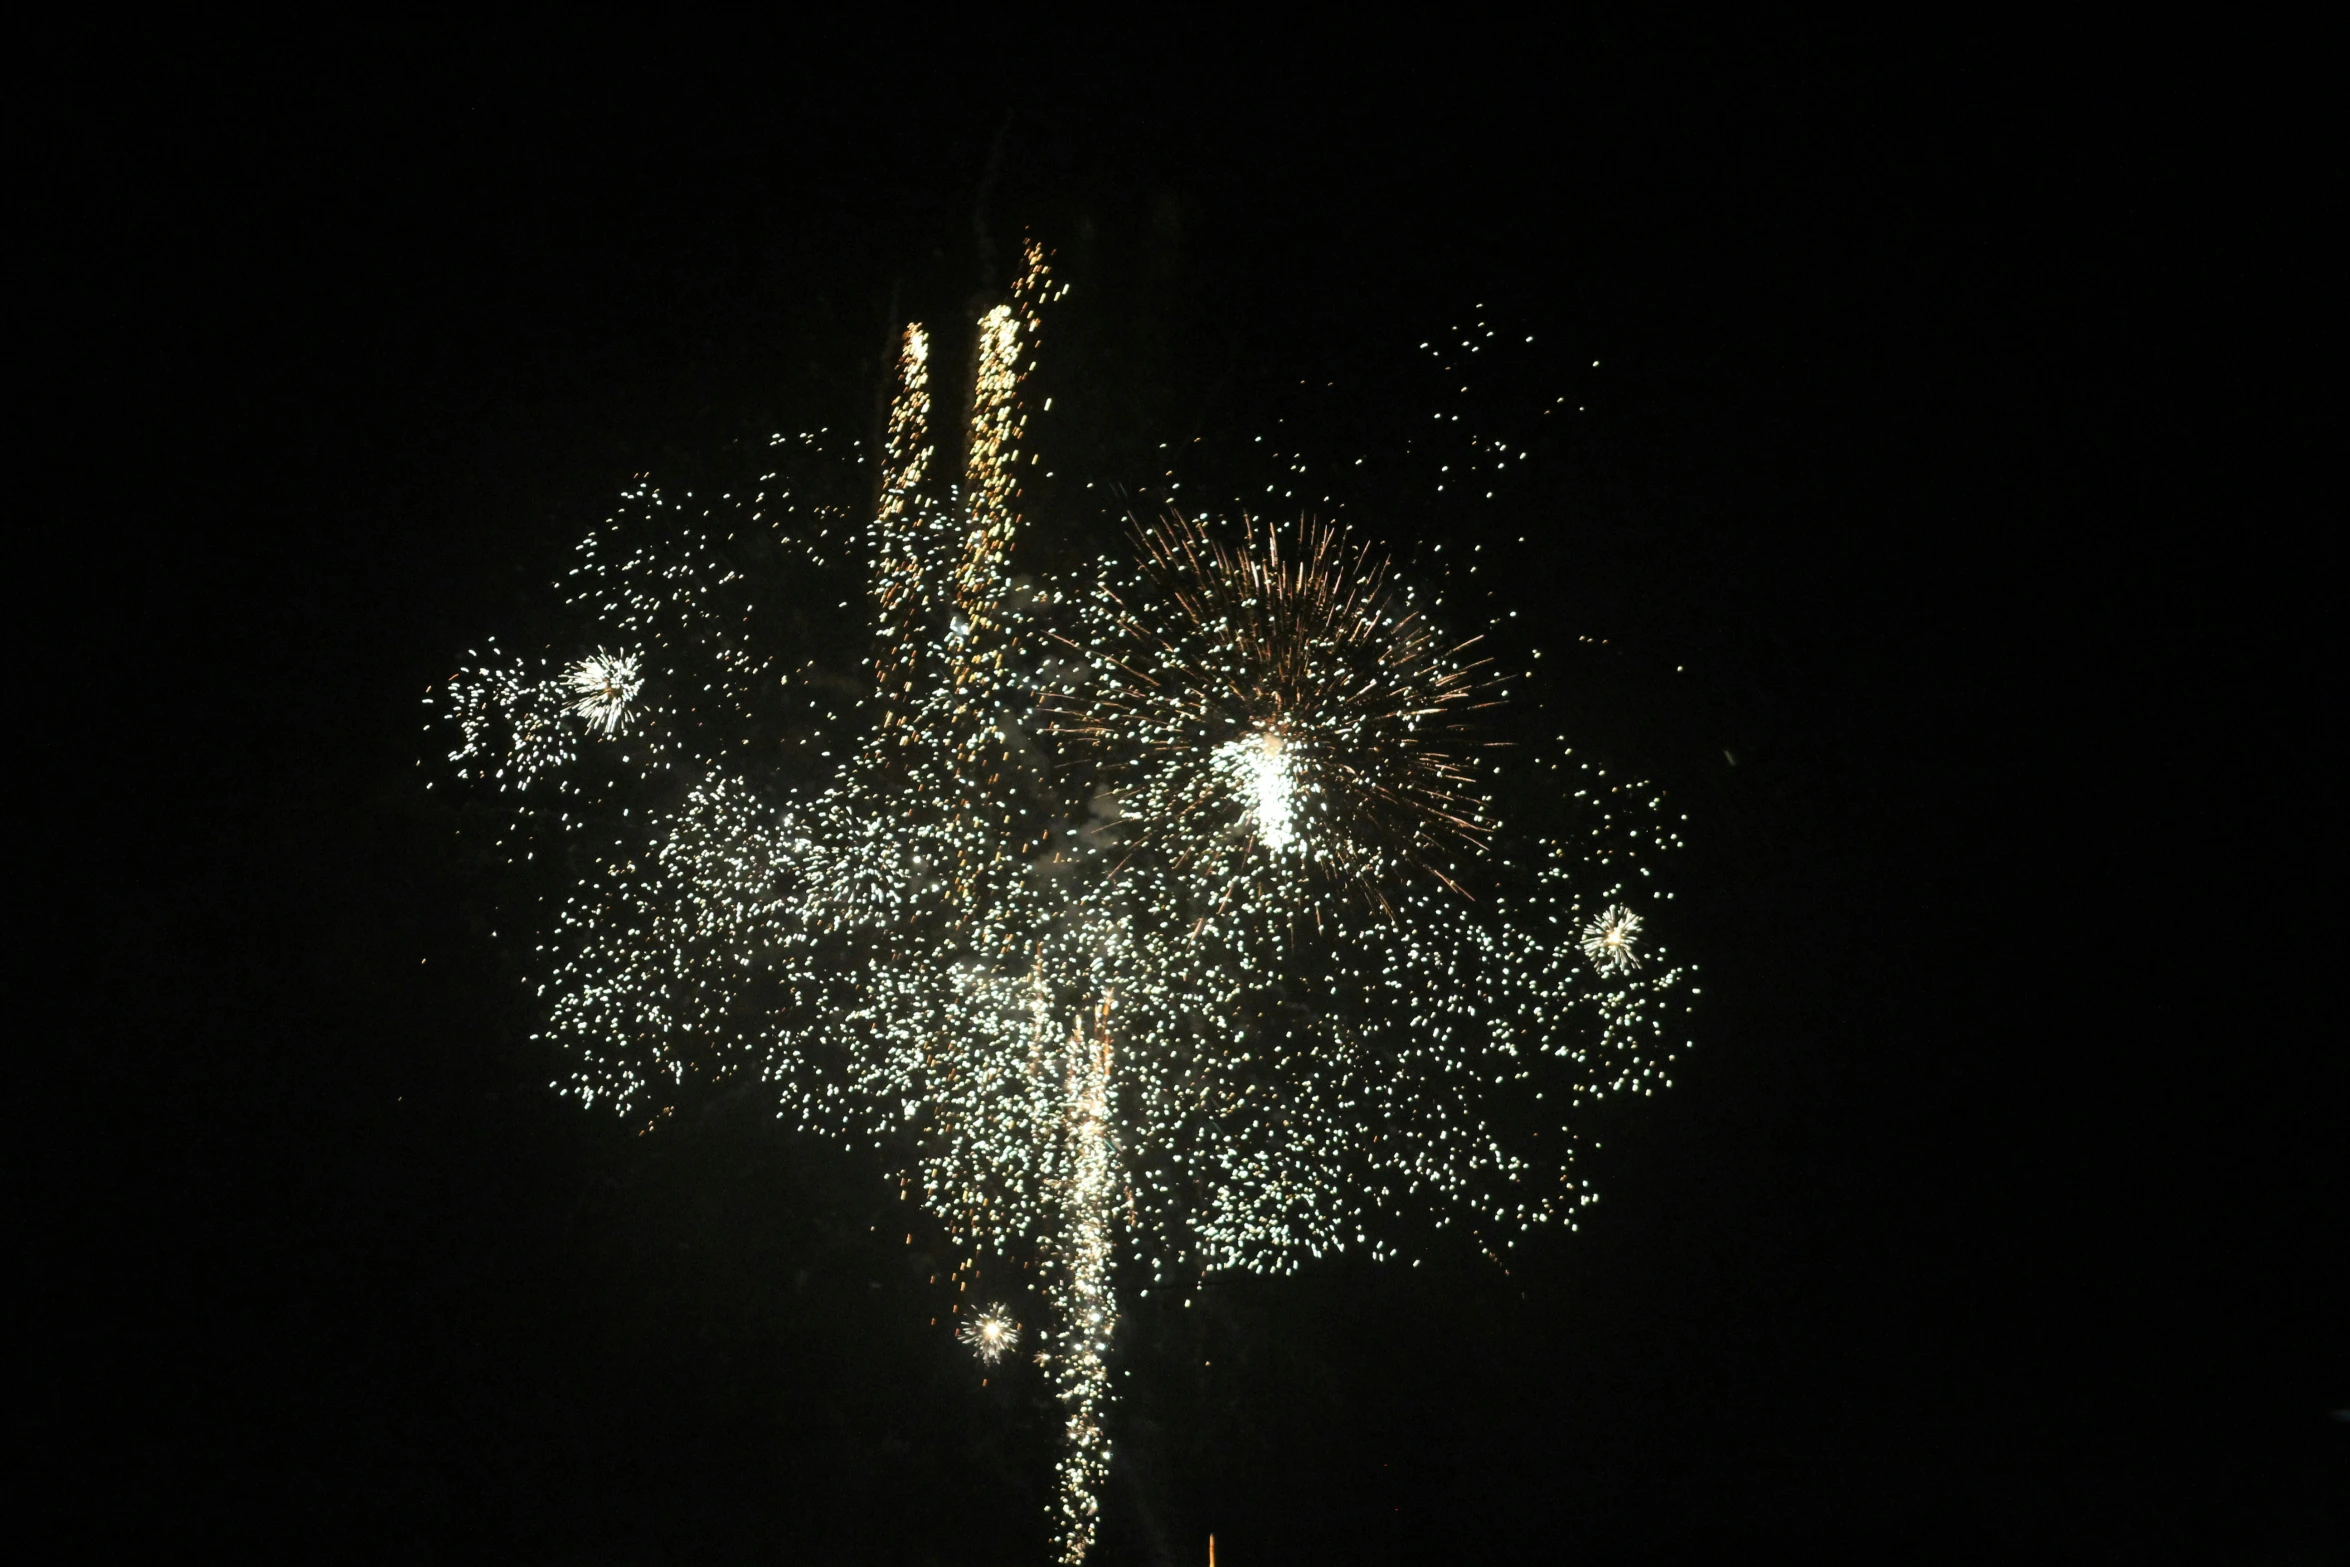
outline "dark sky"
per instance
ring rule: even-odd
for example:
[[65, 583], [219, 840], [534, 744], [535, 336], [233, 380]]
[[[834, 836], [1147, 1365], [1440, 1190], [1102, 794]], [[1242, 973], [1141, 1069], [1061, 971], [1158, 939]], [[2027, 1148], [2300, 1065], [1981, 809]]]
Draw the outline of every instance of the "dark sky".
[[[1099, 1561], [2341, 1559], [2349, 1429], [2340, 1034], [2292, 1013], [2325, 921], [2297, 930], [2289, 862], [2324, 839], [2285, 780], [2316, 751], [2320, 622], [2293, 453], [2340, 428], [2340, 396], [2281, 392], [2261, 354], [2314, 353], [2318, 222], [2290, 196], [2300, 118], [2235, 144], [2166, 88], [2169, 66], [1815, 38], [1493, 40], [1475, 59], [1298, 60], [1211, 71], [930, 43], [909, 52], [820, 49], [812, 40], [409, 46], [267, 58], [251, 38], [56, 77], [22, 128], [74, 498], [51, 516], [67, 656], [21, 649], [68, 745], [72, 816], [104, 828], [60, 858], [67, 947], [93, 961], [48, 1043], [68, 1083], [31, 1196], [57, 1397], [41, 1405], [58, 1507], [92, 1536], [310, 1557], [1035, 1562], [1051, 1442], [1035, 1384], [973, 1387], [873, 1165], [780, 1132], [755, 1098], [725, 1096], [638, 1140], [542, 1088], [511, 946], [491, 939], [494, 883], [421, 788], [419, 695], [486, 633], [527, 634], [570, 545], [631, 475], [689, 473], [741, 439], [870, 418], [893, 313], [949, 322], [1025, 229], [1058, 249], [1087, 378], [1081, 460], [1125, 483], [1160, 439], [1271, 420], [1334, 449], [1425, 397], [1384, 377], [1403, 349], [1479, 316], [1536, 340], [1491, 393], [1502, 416], [1563, 394], [1588, 411], [1551, 440], [1507, 520], [1531, 531], [1497, 603], [1608, 647], [1561, 674], [1556, 708], [1686, 803], [1692, 847], [1676, 873], [1708, 994], [1672, 1094], [1603, 1116], [1595, 1216], [1510, 1274], [1436, 1246], [1418, 1270], [1346, 1265], [1215, 1285], [1181, 1321], [1137, 1309]], [[1494, 516], [1382, 516], [1406, 556]]]

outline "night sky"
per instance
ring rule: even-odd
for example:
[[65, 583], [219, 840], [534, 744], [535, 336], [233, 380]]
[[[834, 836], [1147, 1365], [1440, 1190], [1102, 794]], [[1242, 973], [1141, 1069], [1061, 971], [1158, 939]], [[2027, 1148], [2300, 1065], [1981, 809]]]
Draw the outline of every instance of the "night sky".
[[[1432, 1238], [1416, 1271], [1340, 1261], [1287, 1280], [1215, 1280], [1188, 1314], [1130, 1305], [1099, 1562], [1302, 1562], [2341, 1560], [2350, 1472], [2341, 1030], [2294, 1015], [2339, 915], [2297, 917], [2338, 782], [2292, 784], [2340, 690], [2299, 529], [2340, 524], [2291, 455], [2340, 430], [2341, 393], [2286, 398], [2236, 336], [2282, 349], [2322, 252], [2271, 159], [2234, 164], [2158, 93], [1916, 48], [1731, 37], [1622, 58], [1596, 38], [1371, 68], [1305, 60], [1189, 76], [1162, 63], [822, 49], [808, 39], [413, 49], [285, 64], [222, 38], [62, 85], [28, 128], [72, 497], [42, 527], [67, 651], [17, 648], [67, 764], [65, 818], [18, 818], [61, 891], [18, 917], [87, 975], [20, 1047], [66, 1065], [24, 1198], [44, 1263], [33, 1360], [50, 1504], [89, 1540], [282, 1558], [1008, 1563], [1042, 1561], [1052, 1428], [1040, 1381], [979, 1375], [947, 1337], [879, 1161], [786, 1134], [754, 1092], [707, 1095], [649, 1138], [554, 1096], [490, 859], [426, 779], [420, 695], [489, 634], [527, 644], [572, 545], [635, 473], [687, 483], [747, 439], [872, 423], [894, 321], [955, 323], [1032, 232], [1074, 288], [1045, 350], [1075, 408], [1055, 464], [1149, 494], [1157, 442], [1262, 427], [1332, 456], [1433, 406], [1414, 346], [1480, 320], [1522, 343], [1475, 393], [1493, 421], [1568, 402], [1506, 507], [1347, 506], [1409, 561], [1455, 538], [1507, 554], [1492, 605], [1574, 648], [1542, 694], [1579, 752], [1658, 780], [1689, 812], [1675, 944], [1706, 987], [1671, 1093], [1603, 1108], [1582, 1231], [1529, 1243], [1512, 1273]], [[1112, 543], [1069, 503], [1038, 537]]]

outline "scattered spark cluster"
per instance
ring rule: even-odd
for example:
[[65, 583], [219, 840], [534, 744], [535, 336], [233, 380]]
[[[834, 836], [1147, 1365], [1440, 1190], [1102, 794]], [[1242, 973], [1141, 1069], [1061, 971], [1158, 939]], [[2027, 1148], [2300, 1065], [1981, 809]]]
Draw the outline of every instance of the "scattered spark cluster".
[[969, 426], [941, 431], [933, 414], [929, 334], [906, 328], [877, 476], [821, 434], [776, 442], [779, 466], [745, 494], [671, 498], [647, 484], [586, 541], [565, 586], [581, 639], [570, 656], [521, 661], [492, 647], [429, 698], [456, 774], [514, 807], [499, 843], [554, 875], [536, 954], [548, 1034], [573, 1063], [561, 1090], [650, 1127], [690, 1085], [749, 1078], [773, 1085], [790, 1120], [897, 1158], [903, 1186], [960, 1245], [954, 1335], [992, 1367], [1022, 1342], [1007, 1305], [971, 1306], [988, 1274], [1040, 1292], [1048, 1309], [1034, 1355], [1063, 1407], [1055, 1550], [1066, 1563], [1088, 1554], [1111, 1449], [1104, 1429], [1119, 1280], [1184, 1293], [1214, 1270], [1286, 1271], [1344, 1249], [1392, 1258], [1429, 1225], [1462, 1229], [1496, 1259], [1530, 1226], [1572, 1223], [1594, 1195], [1573, 1169], [1578, 1106], [1663, 1085], [1689, 973], [1641, 935], [1666, 904], [1649, 859], [1679, 842], [1658, 794], [1587, 768], [1545, 837], [1510, 837], [1492, 803], [1502, 752], [1480, 725], [1507, 685], [1478, 640], [1444, 633], [1442, 610], [1345, 529], [1170, 516], [1134, 530], [1132, 550], [1062, 580], [1011, 574], [1028, 422], [1019, 397], [1056, 284], [1037, 247], [1008, 301], [980, 320]]

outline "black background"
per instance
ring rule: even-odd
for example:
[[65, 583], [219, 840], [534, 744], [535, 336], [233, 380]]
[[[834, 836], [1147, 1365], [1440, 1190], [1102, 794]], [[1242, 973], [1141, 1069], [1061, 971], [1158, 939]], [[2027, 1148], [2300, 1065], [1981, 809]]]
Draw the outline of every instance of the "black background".
[[[1279, 415], [1304, 446], [1338, 447], [1425, 391], [1377, 384], [1398, 351], [1480, 318], [1537, 342], [1510, 374], [1585, 411], [1503, 515], [1376, 518], [1407, 555], [1437, 534], [1516, 540], [1499, 600], [1584, 652], [1549, 693], [1591, 749], [1664, 782], [1693, 816], [1677, 881], [1707, 993], [1672, 1093], [1605, 1113], [1593, 1216], [1504, 1275], [1470, 1254], [1212, 1284], [1193, 1313], [1130, 1312], [1100, 1561], [1223, 1561], [2340, 1559], [2346, 1479], [2341, 1039], [2298, 1013], [2324, 972], [2324, 787], [2303, 780], [2336, 687], [2313, 600], [2341, 507], [2301, 464], [2341, 423], [2321, 362], [2329, 231], [2294, 170], [2311, 142], [2293, 75], [2066, 41], [2065, 54], [1823, 37], [1494, 38], [1373, 65], [1314, 56], [1194, 71], [977, 34], [849, 49], [784, 37], [322, 46], [218, 36], [50, 77], [16, 115], [31, 223], [28, 312], [55, 355], [34, 462], [63, 499], [19, 521], [28, 620], [57, 628], [19, 669], [64, 808], [18, 822], [54, 892], [20, 906], [39, 965], [64, 978], [25, 1047], [62, 1076], [24, 1111], [37, 1400], [45, 1507], [84, 1537], [310, 1556], [993, 1562], [1040, 1560], [1049, 1432], [1033, 1382], [974, 1386], [876, 1165], [788, 1138], [754, 1097], [719, 1097], [644, 1140], [554, 1097], [485, 875], [422, 789], [419, 695], [487, 632], [525, 632], [569, 546], [633, 473], [686, 471], [746, 437], [870, 420], [893, 319], [954, 319], [1025, 229], [1059, 249], [1090, 388], [1080, 465], [1140, 486], [1157, 440]], [[1277, 390], [1326, 372], [1352, 380], [1316, 414]]]

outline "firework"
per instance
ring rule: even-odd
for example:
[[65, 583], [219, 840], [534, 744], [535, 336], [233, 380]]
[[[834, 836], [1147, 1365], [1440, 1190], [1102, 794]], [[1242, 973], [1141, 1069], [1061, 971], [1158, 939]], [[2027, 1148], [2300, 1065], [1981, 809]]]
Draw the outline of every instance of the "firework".
[[1230, 784], [1235, 799], [1239, 802], [1248, 832], [1269, 852], [1275, 854], [1301, 846], [1298, 819], [1302, 794], [1313, 786], [1299, 774], [1297, 742], [1277, 728], [1252, 729], [1214, 748], [1211, 754], [1213, 768]]
[[1285, 554], [1279, 531], [1249, 523], [1230, 541], [1177, 514], [1138, 535], [1139, 570], [1106, 573], [1088, 603], [1081, 652], [1090, 683], [1052, 698], [1058, 731], [1111, 757], [1109, 772], [1141, 834], [1225, 869], [1252, 848], [1295, 856], [1383, 902], [1392, 874], [1409, 866], [1448, 880], [1442, 861], [1483, 850], [1488, 830], [1477, 785], [1480, 749], [1467, 715], [1490, 702], [1490, 664], [1470, 657], [1471, 643], [1447, 647], [1411, 596], [1390, 587], [1387, 566], [1329, 526], [1300, 522]]
[[963, 1323], [956, 1334], [958, 1340], [972, 1349], [982, 1364], [993, 1365], [1018, 1347], [1021, 1334], [1019, 1325], [999, 1302], [989, 1306]]
[[[1389, 1258], [1432, 1227], [1466, 1230], [1496, 1256], [1531, 1226], [1572, 1223], [1593, 1194], [1574, 1172], [1573, 1113], [1596, 1097], [1662, 1086], [1686, 972], [1640, 935], [1663, 901], [1643, 856], [1677, 841], [1655, 791], [1534, 756], [1561, 807], [1548, 837], [1509, 837], [1491, 799], [1498, 754], [1478, 725], [1505, 687], [1476, 639], [1443, 634], [1444, 612], [1365, 542], [1327, 524], [1172, 516], [1135, 531], [1130, 556], [1014, 590], [1028, 424], [1019, 391], [1057, 285], [1034, 247], [1009, 301], [982, 316], [961, 474], [939, 472], [928, 333], [905, 328], [874, 490], [822, 433], [774, 443], [775, 471], [716, 498], [631, 489], [562, 584], [583, 658], [529, 662], [492, 649], [431, 698], [457, 775], [513, 802], [502, 845], [578, 872], [534, 950], [549, 1037], [571, 1062], [559, 1089], [649, 1127], [695, 1083], [765, 1081], [793, 1124], [884, 1151], [960, 1252], [960, 1290], [1002, 1267], [1032, 1268], [1051, 1311], [1032, 1337], [1065, 1422], [1052, 1521], [1059, 1560], [1088, 1554], [1111, 1449], [1106, 1429], [1122, 1258], [1154, 1289], [1188, 1290], [1215, 1270], [1283, 1271], [1343, 1249]], [[956, 1336], [992, 1367], [1024, 1337], [1000, 1304], [966, 1316]]]
[[1639, 915], [1621, 906], [1611, 906], [1592, 918], [1582, 929], [1583, 952], [1602, 973], [1627, 974], [1639, 966], [1639, 958], [1634, 948], [1642, 922]]
[[639, 659], [633, 654], [613, 654], [599, 650], [573, 665], [568, 674], [573, 697], [568, 710], [597, 735], [610, 738], [628, 729], [634, 715], [631, 705], [642, 688]]
[[1100, 1422], [1108, 1387], [1108, 1356], [1117, 1314], [1109, 1280], [1119, 1180], [1113, 1121], [1115, 1038], [1111, 1028], [1114, 998], [1103, 997], [1088, 1028], [1082, 1022], [1072, 1033], [1063, 1091], [1061, 1198], [1065, 1216], [1051, 1247], [1062, 1348], [1054, 1358], [1058, 1394], [1065, 1406], [1063, 1449], [1059, 1464], [1060, 1555], [1063, 1562], [1080, 1562], [1092, 1544], [1098, 1507], [1097, 1492], [1109, 1463], [1109, 1446]]

